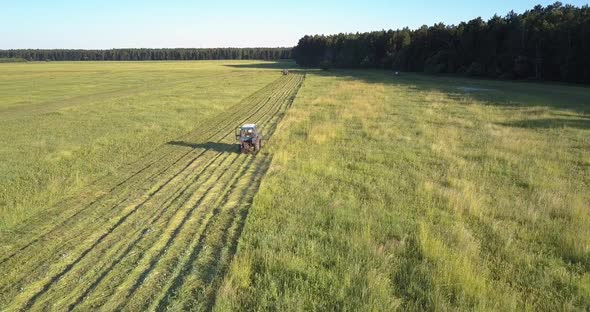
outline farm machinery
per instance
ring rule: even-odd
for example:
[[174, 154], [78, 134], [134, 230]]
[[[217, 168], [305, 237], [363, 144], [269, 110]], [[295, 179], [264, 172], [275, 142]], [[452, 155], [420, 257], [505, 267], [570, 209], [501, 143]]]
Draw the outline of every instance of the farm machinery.
[[258, 152], [263, 145], [263, 136], [258, 130], [255, 124], [244, 124], [244, 125], [236, 129], [236, 139], [239, 144], [240, 152], [247, 154], [253, 152]]

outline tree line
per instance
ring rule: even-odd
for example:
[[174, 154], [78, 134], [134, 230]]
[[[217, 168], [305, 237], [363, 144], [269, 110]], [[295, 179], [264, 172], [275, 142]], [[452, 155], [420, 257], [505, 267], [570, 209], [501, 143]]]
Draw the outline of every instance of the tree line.
[[173, 49], [120, 49], [98, 50], [68, 49], [22, 49], [0, 50], [0, 58], [11, 59], [22, 59], [30, 61], [132, 61], [159, 60], [215, 60], [238, 59], [274, 60], [291, 58], [291, 48], [175, 48]]
[[372, 68], [391, 69], [401, 71], [436, 73], [454, 73], [495, 78], [528, 78], [574, 82], [590, 82], [590, 10], [588, 5], [578, 7], [557, 2], [545, 7], [539, 5], [521, 14], [512, 11], [503, 17], [496, 15], [487, 21], [480, 18], [454, 25], [447, 25], [440, 23], [413, 30], [406, 28], [397, 30], [379, 31], [364, 33], [344, 33], [326, 36], [322, 35], [306, 36], [300, 39], [298, 44], [293, 50], [293, 56], [298, 64], [305, 67]]

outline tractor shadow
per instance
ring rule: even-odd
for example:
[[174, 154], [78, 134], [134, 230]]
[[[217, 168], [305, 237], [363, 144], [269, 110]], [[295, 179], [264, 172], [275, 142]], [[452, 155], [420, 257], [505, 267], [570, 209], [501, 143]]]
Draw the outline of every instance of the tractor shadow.
[[238, 144], [232, 144], [216, 142], [196, 143], [191, 143], [183, 141], [171, 141], [166, 144], [183, 147], [187, 147], [193, 149], [201, 149], [210, 150], [223, 153], [232, 153], [239, 154]]

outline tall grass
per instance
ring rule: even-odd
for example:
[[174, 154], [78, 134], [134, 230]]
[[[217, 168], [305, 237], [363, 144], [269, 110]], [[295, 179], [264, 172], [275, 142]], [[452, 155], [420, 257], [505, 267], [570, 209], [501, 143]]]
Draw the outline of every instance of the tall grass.
[[217, 299], [217, 310], [427, 310], [586, 310], [590, 307], [590, 117], [588, 113], [590, 90], [582, 87], [469, 80], [408, 75], [393, 77], [384, 72], [335, 71], [327, 73], [310, 73], [294, 104], [269, 145], [274, 159], [255, 199], [231, 268]]

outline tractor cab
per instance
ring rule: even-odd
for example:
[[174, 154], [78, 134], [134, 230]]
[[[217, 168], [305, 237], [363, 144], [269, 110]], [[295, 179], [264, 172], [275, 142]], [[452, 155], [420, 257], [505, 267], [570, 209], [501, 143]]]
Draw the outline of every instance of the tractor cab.
[[249, 153], [254, 150], [255, 152], [259, 151], [262, 146], [262, 136], [259, 132], [255, 124], [244, 124], [244, 125], [236, 129], [236, 139], [239, 143], [240, 151], [243, 153]]
[[254, 124], [245, 124], [237, 129], [236, 130], [236, 139], [239, 141], [251, 140], [256, 137], [257, 133], [256, 125]]

